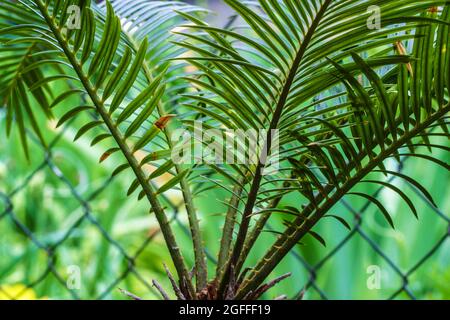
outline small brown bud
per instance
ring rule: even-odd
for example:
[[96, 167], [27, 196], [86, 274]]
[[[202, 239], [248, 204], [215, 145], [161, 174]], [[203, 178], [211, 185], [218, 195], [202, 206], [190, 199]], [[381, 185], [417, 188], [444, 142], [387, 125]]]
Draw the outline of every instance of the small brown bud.
[[166, 127], [167, 123], [176, 115], [172, 115], [172, 114], [170, 115], [163, 116], [155, 122], [155, 126], [162, 130]]

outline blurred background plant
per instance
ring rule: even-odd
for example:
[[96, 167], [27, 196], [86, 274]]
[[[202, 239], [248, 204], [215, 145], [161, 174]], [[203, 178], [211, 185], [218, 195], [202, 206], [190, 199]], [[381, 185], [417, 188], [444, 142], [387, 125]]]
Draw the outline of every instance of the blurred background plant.
[[[31, 148], [33, 156], [29, 163], [24, 160], [17, 136], [0, 145], [0, 298], [43, 298], [122, 299], [126, 298], [117, 288], [122, 288], [148, 299], [159, 299], [159, 295], [152, 287], [152, 278], [169, 287], [163, 267], [170, 260], [155, 222], [148, 213], [145, 205], [117, 190], [125, 190], [131, 176], [122, 175], [111, 180], [109, 164], [98, 167], [98, 159], [103, 151], [90, 148], [87, 137], [76, 144], [72, 143], [74, 132], [69, 125], [63, 130], [54, 130], [50, 139], [56, 139], [51, 148], [51, 154], [46, 155], [38, 141], [32, 141]], [[386, 299], [395, 294], [395, 298], [450, 299], [450, 255], [449, 220], [450, 204], [448, 189], [449, 174], [415, 159], [407, 159], [402, 169], [402, 173], [416, 177], [430, 190], [441, 207], [441, 212], [437, 212], [407, 184], [396, 183], [411, 197], [418, 209], [420, 221], [412, 220], [405, 204], [389, 192], [381, 192], [378, 197], [395, 214], [396, 230], [389, 229], [376, 213], [376, 208], [373, 204], [363, 211], [364, 201], [343, 202], [335, 209], [356, 227], [351, 233], [339, 224], [333, 222], [320, 224], [317, 230], [326, 237], [327, 248], [314, 241], [306, 241], [295, 249], [276, 270], [280, 273], [293, 271], [292, 279], [279, 284], [265, 298], [272, 298], [283, 293], [294, 298], [299, 288], [305, 287], [304, 299]], [[201, 204], [203, 216], [208, 216], [207, 223], [201, 223], [209, 251], [214, 252], [218, 249], [221, 226], [217, 205], [205, 199]], [[189, 234], [183, 216], [178, 214], [173, 223], [179, 233], [186, 236], [180, 243], [188, 253], [190, 245]], [[372, 275], [369, 266], [377, 266], [381, 272], [380, 289], [366, 286]], [[70, 266], [80, 267], [80, 288], [70, 289]], [[273, 240], [274, 234], [266, 233], [256, 247], [255, 255], [261, 254]], [[446, 153], [436, 155], [447, 162]], [[354, 213], [361, 213], [360, 222], [355, 218]], [[295, 201], [286, 201], [286, 205], [296, 205]], [[0, 123], [4, 124], [3, 114]], [[225, 196], [218, 193], [217, 198]]]
[[[30, 161], [25, 160], [18, 135], [0, 143], [0, 299], [72, 298], [91, 299], [122, 299], [127, 298], [118, 289], [122, 288], [145, 299], [159, 299], [159, 295], [152, 286], [152, 279], [156, 279], [166, 288], [170, 286], [163, 267], [170, 259], [154, 218], [148, 214], [147, 206], [124, 193], [133, 177], [130, 172], [111, 179], [111, 171], [120, 164], [113, 160], [98, 165], [98, 160], [105, 148], [90, 148], [90, 142], [96, 134], [87, 135], [75, 144], [72, 141], [79, 123], [87, 122], [84, 114], [63, 128], [56, 129], [56, 123], [43, 119], [37, 119], [51, 129], [46, 131], [46, 141], [52, 141], [47, 152], [30, 131]], [[276, 269], [279, 274], [292, 272], [292, 278], [282, 283], [266, 294], [264, 298], [273, 298], [283, 294], [290, 298], [319, 299], [385, 299], [389, 298], [450, 299], [450, 201], [448, 195], [450, 174], [434, 165], [415, 159], [406, 159], [401, 166], [392, 161], [392, 168], [419, 180], [433, 196], [440, 209], [432, 207], [421, 194], [402, 181], [394, 181], [414, 202], [419, 214], [420, 221], [412, 220], [408, 207], [396, 194], [368, 185], [365, 192], [376, 194], [394, 216], [397, 229], [391, 230], [376, 213], [377, 207], [359, 199], [341, 203], [333, 209], [351, 223], [352, 229], [350, 233], [342, 225], [332, 221], [319, 224], [315, 230], [326, 237], [327, 246], [323, 247], [316, 241], [305, 239], [303, 245], [296, 247]], [[200, 221], [209, 253], [218, 251], [223, 218], [217, 215], [225, 209], [205, 198], [199, 204], [200, 216], [208, 218]], [[190, 252], [191, 242], [184, 215], [178, 215], [178, 208], [182, 200], [177, 193], [166, 195], [173, 206], [172, 224], [177, 234], [185, 236], [179, 240], [183, 252]], [[276, 234], [267, 231], [259, 240], [252, 255], [259, 258], [272, 243]], [[367, 284], [374, 276], [370, 271], [373, 266], [380, 271], [380, 287], [374, 288]], [[223, 3], [219, 1], [204, 1], [194, 2], [217, 10]], [[448, 163], [448, 153], [436, 149], [432, 155]], [[219, 9], [216, 24], [221, 25], [227, 22], [227, 14]], [[5, 114], [0, 110], [0, 133], [5, 131]], [[294, 198], [286, 197], [282, 205], [298, 206]], [[283, 224], [281, 218], [274, 218], [270, 227], [276, 229]], [[70, 282], [79, 276], [79, 287], [71, 287]], [[228, 196], [215, 190], [216, 199], [223, 199]], [[216, 256], [208, 254], [209, 265], [214, 265]], [[80, 273], [71, 274], [73, 265], [77, 267]], [[188, 263], [192, 265], [194, 256], [187, 256]]]

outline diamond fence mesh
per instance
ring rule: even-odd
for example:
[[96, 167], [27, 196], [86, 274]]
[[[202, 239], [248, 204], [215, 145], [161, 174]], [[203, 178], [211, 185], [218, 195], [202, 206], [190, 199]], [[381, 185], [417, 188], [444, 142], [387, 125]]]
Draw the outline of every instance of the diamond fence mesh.
[[[59, 165], [57, 150], [63, 136], [70, 126], [58, 133], [46, 149], [36, 139], [32, 139], [33, 143], [43, 150], [41, 162], [28, 170], [26, 176], [9, 191], [0, 190], [0, 227], [3, 231], [8, 230], [20, 237], [20, 242], [25, 244], [25, 249], [18, 251], [13, 240], [1, 235], [1, 241], [0, 296], [7, 299], [29, 298], [29, 291], [37, 289], [46, 298], [100, 299], [125, 298], [117, 290], [123, 286], [128, 287], [128, 279], [133, 278], [131, 287], [139, 286], [138, 292], [155, 299], [159, 296], [153, 286], [146, 266], [136, 265], [140, 258], [148, 250], [157, 250], [164, 246], [158, 239], [158, 228], [153, 228], [138, 240], [132, 240], [133, 245], [127, 245], [118, 240], [117, 232], [113, 232], [113, 223], [104, 219], [95, 212], [98, 205], [92, 204], [98, 201], [108, 201], [120, 192], [114, 184], [114, 179], [107, 176], [96, 182], [92, 190], [81, 192], [79, 188]], [[289, 257], [302, 271], [304, 284], [296, 286], [303, 289], [290, 298], [302, 298], [305, 294], [324, 299], [330, 298], [328, 293], [320, 286], [317, 279], [324, 270], [325, 265], [348, 246], [349, 242], [356, 238], [366, 243], [369, 249], [389, 266], [400, 281], [399, 285], [387, 298], [417, 298], [411, 289], [411, 276], [428, 261], [433, 260], [434, 254], [450, 243], [450, 219], [446, 214], [433, 206], [421, 193], [411, 186], [411, 190], [415, 193], [415, 201], [422, 201], [431, 211], [444, 231], [433, 245], [426, 250], [415, 262], [408, 261], [409, 269], [401, 268], [371, 236], [362, 226], [365, 212], [374, 204], [367, 202], [359, 208], [346, 200], [342, 200], [342, 205], [354, 218], [353, 229], [337, 242], [317, 261], [311, 262], [297, 250], [292, 250]], [[57, 186], [65, 188], [68, 207], [75, 205], [78, 214], [65, 222], [60, 230], [56, 230], [52, 236], [43, 236], [29, 215], [36, 215], [42, 217], [45, 213], [29, 198], [29, 194], [23, 195], [24, 191], [42, 193], [44, 189], [34, 190], [33, 181], [42, 173], [52, 176]], [[77, 239], [84, 236], [88, 237], [94, 230], [97, 235], [91, 241], [99, 244], [89, 255], [86, 269], [93, 264], [97, 270], [91, 273], [89, 290], [83, 291], [76, 287], [71, 282], [78, 280], [70, 273], [78, 268], [68, 271], [65, 258], [67, 246], [82, 252], [85, 242], [77, 243]], [[178, 205], [167, 197], [166, 201], [172, 208], [172, 222], [189, 237], [189, 231], [178, 214]], [[22, 201], [23, 196], [27, 197], [30, 214], [24, 215], [18, 212], [17, 203]], [[32, 274], [26, 274], [30, 266], [40, 269]], [[397, 171], [402, 171], [407, 158], [397, 166]], [[383, 190], [382, 186], [372, 194], [377, 198]], [[215, 263], [214, 255], [207, 253], [211, 264]], [[83, 260], [80, 253], [74, 260]], [[106, 249], [107, 257], [103, 256], [102, 249]], [[4, 155], [2, 162], [8, 160], [8, 155]], [[168, 261], [155, 261], [156, 265]], [[113, 250], [114, 259], [109, 259]], [[21, 286], [10, 286], [19, 282]], [[83, 234], [87, 228], [91, 231]], [[63, 265], [57, 260], [64, 260]], [[98, 259], [103, 261], [99, 266]], [[331, 298], [339, 298], [333, 294]]]
[[[396, 299], [401, 293], [405, 293], [409, 299], [418, 299], [410, 289], [410, 277], [436, 253], [450, 238], [450, 220], [444, 213], [434, 206], [416, 189], [412, 188], [417, 197], [427, 205], [441, 222], [447, 227], [439, 238], [429, 250], [407, 269], [404, 270], [392, 259], [383, 250], [364, 230], [361, 226], [363, 215], [373, 203], [369, 201], [366, 202], [358, 209], [346, 200], [341, 200], [344, 207], [349, 210], [354, 217], [356, 222], [353, 227], [351, 232], [335, 246], [319, 262], [312, 265], [295, 252], [290, 253], [301, 263], [303, 267], [307, 269], [310, 276], [305, 288], [314, 290], [324, 299], [328, 299], [327, 295], [321, 288], [316, 285], [316, 279], [317, 275], [325, 264], [347, 244], [352, 238], [359, 237], [365, 241], [374, 252], [392, 268], [394, 272], [400, 280], [400, 286], [387, 299]], [[376, 198], [382, 191], [386, 187], [381, 187], [372, 195]], [[401, 172], [403, 168], [403, 163], [408, 159], [403, 159], [396, 171]], [[392, 182], [397, 178], [391, 177], [388, 182]], [[299, 298], [304, 292], [299, 292]]]

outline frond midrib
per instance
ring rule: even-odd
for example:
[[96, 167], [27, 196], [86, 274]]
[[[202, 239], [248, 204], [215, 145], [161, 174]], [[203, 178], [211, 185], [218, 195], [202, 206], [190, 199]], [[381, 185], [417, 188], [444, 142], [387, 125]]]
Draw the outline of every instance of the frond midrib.
[[[203, 242], [196, 210], [194, 206], [193, 198], [191, 190], [187, 182], [187, 178], [183, 177], [180, 181], [181, 190], [183, 195], [184, 201], [192, 237], [193, 247], [194, 247], [195, 265], [196, 282], [198, 292], [207, 286], [207, 276], [206, 255], [203, 248]], [[143, 63], [144, 73], [148, 82], [151, 83], [154, 77], [152, 72], [149, 67], [145, 59]], [[173, 148], [171, 137], [171, 131], [169, 126], [165, 126], [163, 130], [166, 138], [169, 149]], [[166, 113], [161, 101], [157, 105], [157, 110], [160, 117], [164, 116]], [[137, 44], [134, 38], [127, 33], [125, 33], [130, 40], [134, 48], [137, 49]], [[183, 171], [179, 164], [175, 164], [175, 170], [178, 175]]]

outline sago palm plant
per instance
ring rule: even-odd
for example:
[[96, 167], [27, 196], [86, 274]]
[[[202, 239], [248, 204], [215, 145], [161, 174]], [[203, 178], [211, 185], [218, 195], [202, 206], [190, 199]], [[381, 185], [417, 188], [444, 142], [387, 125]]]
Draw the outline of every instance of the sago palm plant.
[[[349, 223], [331, 209], [342, 197], [362, 197], [374, 203], [389, 225], [395, 226], [390, 213], [379, 200], [354, 188], [360, 184], [379, 184], [398, 194], [417, 217], [414, 202], [399, 188], [387, 182], [385, 177], [395, 175], [411, 184], [434, 204], [432, 197], [415, 178], [388, 170], [383, 163], [390, 158], [399, 161], [406, 156], [416, 157], [449, 171], [449, 164], [430, 154], [435, 147], [448, 151], [450, 97], [449, 0], [224, 0], [236, 16], [233, 23], [221, 28], [206, 23], [207, 10], [175, 1], [113, 0], [97, 3], [87, 0], [3, 0], [0, 5], [0, 105], [6, 114], [7, 134], [16, 126], [28, 158], [27, 136], [31, 134], [46, 144], [39, 117], [57, 118], [59, 127], [85, 112], [92, 120], [78, 128], [76, 139], [84, 135], [92, 137], [92, 145], [103, 144], [107, 147], [99, 162], [106, 161], [113, 153], [123, 161], [111, 175], [130, 169], [135, 179], [126, 193], [148, 201], [150, 213], [157, 219], [176, 271], [177, 280], [168, 273], [178, 299], [256, 299], [288, 275], [271, 275], [276, 266], [306, 235], [326, 243], [313, 229], [322, 219], [331, 218], [349, 228]], [[199, 194], [209, 196], [217, 187], [229, 195], [228, 199], [210, 200], [226, 204], [216, 271], [207, 265], [201, 227], [196, 198]], [[169, 189], [181, 192], [190, 229], [195, 263], [187, 266], [184, 256], [190, 252], [181, 252], [169, 220], [164, 195]], [[278, 238], [256, 265], [249, 265], [247, 259], [269, 221], [281, 216], [286, 229], [275, 231]], [[259, 133], [258, 144], [247, 143], [251, 135], [230, 145], [226, 143], [239, 132]], [[297, 206], [283, 206], [283, 197], [297, 198]], [[162, 184], [154, 180], [163, 175], [172, 177]]]

